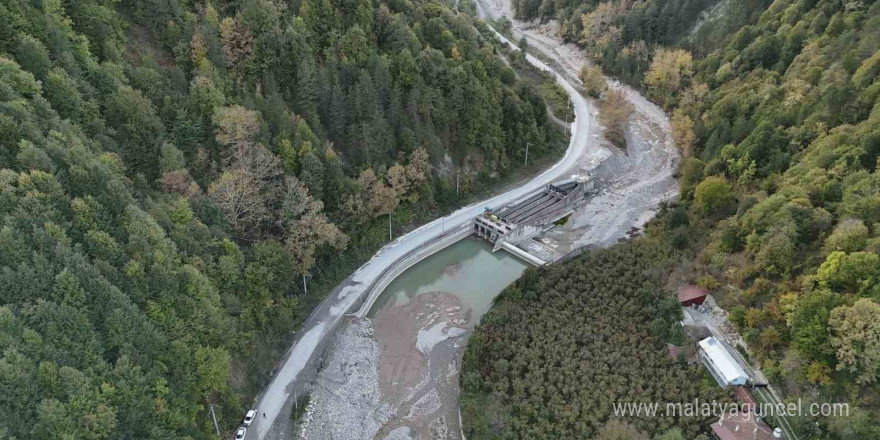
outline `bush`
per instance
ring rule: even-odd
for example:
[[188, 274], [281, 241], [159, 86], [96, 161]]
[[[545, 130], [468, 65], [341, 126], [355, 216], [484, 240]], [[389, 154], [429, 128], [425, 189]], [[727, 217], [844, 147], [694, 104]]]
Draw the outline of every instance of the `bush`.
[[712, 217], [725, 217], [730, 214], [731, 210], [735, 203], [735, 199], [730, 186], [723, 177], [714, 176], [704, 179], [696, 188], [694, 198], [694, 203], [696, 207], [702, 214]]
[[845, 219], [839, 223], [830, 236], [826, 239], [824, 247], [825, 251], [830, 253], [835, 251], [852, 252], [859, 251], [865, 248], [869, 237], [869, 233], [868, 229], [862, 221], [857, 219]]

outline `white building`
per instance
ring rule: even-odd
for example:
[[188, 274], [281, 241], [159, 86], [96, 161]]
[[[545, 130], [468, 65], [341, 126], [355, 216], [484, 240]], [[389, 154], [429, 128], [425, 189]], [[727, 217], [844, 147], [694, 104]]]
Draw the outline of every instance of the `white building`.
[[700, 352], [700, 358], [715, 379], [722, 387], [742, 385], [746, 383], [748, 376], [744, 370], [723, 345], [720, 341], [713, 337], [709, 337], [699, 342]]

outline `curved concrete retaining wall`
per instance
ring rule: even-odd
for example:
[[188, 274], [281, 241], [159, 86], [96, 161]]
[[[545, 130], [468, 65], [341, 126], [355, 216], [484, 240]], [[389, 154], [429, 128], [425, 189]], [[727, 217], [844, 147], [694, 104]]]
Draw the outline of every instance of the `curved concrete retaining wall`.
[[457, 228], [439, 236], [424, 245], [400, 258], [390, 266], [366, 289], [368, 293], [365, 301], [358, 311], [353, 314], [360, 318], [366, 317], [378, 298], [387, 286], [398, 276], [406, 270], [427, 257], [451, 245], [472, 234], [474, 229], [473, 222], [469, 221]]

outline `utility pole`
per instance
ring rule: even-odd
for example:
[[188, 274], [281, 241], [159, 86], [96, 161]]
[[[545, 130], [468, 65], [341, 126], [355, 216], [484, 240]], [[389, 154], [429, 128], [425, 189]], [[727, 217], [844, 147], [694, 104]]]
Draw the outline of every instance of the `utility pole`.
[[459, 170], [456, 174], [456, 194], [458, 197], [459, 193], [460, 175], [460, 171]]
[[527, 166], [528, 157], [528, 153], [531, 142], [527, 142], [526, 146], [525, 161], [524, 166]]
[[393, 240], [392, 231], [392, 223], [391, 214], [393, 213], [389, 213], [389, 241]]
[[211, 414], [215, 428], [216, 433], [219, 438], [220, 436], [219, 427], [217, 421], [213, 406], [213, 404], [209, 404]]
[[302, 274], [303, 284], [304, 289], [304, 293], [306, 294], [308, 293], [307, 290], [306, 275], [304, 274], [306, 273]]

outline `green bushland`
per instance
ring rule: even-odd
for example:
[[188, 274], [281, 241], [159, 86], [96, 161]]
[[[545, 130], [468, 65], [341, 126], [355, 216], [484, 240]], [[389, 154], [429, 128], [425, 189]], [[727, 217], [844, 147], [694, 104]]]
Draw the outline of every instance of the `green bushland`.
[[713, 420], [708, 417], [615, 417], [613, 405], [618, 403], [661, 402], [661, 416], [667, 402], [682, 402], [724, 400], [725, 396], [699, 365], [689, 366], [669, 356], [666, 342], [682, 342], [681, 315], [675, 295], [664, 288], [668, 270], [686, 251], [670, 251], [669, 241], [651, 238], [638, 240], [603, 250], [592, 251], [575, 259], [539, 270], [528, 269], [521, 279], [500, 294], [469, 340], [464, 357], [461, 379], [461, 405], [466, 437], [476, 439], [516, 438], [525, 439], [594, 438], [610, 419], [618, 419], [642, 433], [661, 433], [677, 428], [692, 437], [705, 430]]

